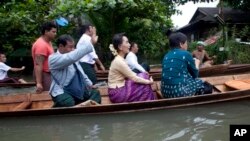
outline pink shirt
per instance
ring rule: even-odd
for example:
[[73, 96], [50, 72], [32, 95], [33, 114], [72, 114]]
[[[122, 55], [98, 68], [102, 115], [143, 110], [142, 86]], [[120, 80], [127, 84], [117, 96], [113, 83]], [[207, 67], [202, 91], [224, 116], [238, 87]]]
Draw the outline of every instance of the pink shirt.
[[40, 39], [39, 37], [33, 45], [32, 48], [32, 56], [34, 65], [35, 67], [35, 55], [41, 55], [45, 56], [45, 60], [43, 66], [43, 71], [45, 72], [49, 72], [48, 61], [49, 54], [50, 56], [53, 52], [54, 54], [54, 50], [51, 43], [46, 42], [41, 36]]

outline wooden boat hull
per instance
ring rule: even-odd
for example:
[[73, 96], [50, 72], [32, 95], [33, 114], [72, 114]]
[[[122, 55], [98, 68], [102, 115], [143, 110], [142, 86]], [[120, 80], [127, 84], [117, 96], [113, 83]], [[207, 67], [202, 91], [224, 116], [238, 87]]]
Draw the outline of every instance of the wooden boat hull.
[[0, 117], [19, 116], [38, 116], [55, 115], [76, 114], [94, 114], [115, 113], [131, 112], [144, 111], [156, 110], [163, 109], [167, 109], [184, 107], [198, 105], [215, 103], [232, 101], [246, 99], [250, 99], [250, 90], [246, 90], [248, 91], [241, 91], [231, 92], [224, 94], [211, 94], [198, 96], [167, 99], [163, 99], [151, 101], [143, 102], [125, 103], [119, 104], [105, 105], [101, 105], [86, 107], [80, 107], [58, 108], [36, 109], [21, 110], [17, 111], [6, 111], [0, 112]]
[[[216, 76], [230, 74], [238, 74], [248, 72], [250, 72], [250, 64], [237, 64], [229, 65], [225, 64], [221, 64], [219, 65], [215, 65], [211, 67], [205, 68], [201, 68], [199, 71], [199, 76], [201, 77]], [[153, 78], [154, 80], [159, 81], [161, 80], [161, 75], [162, 69], [160, 68], [153, 68], [152, 70], [151, 68], [150, 74]], [[97, 77], [98, 81], [107, 81], [108, 77], [108, 71], [104, 72], [106, 73], [97, 73]]]
[[30, 87], [34, 86], [37, 84], [34, 82], [30, 82], [28, 83], [0, 83], [0, 87], [12, 87], [17, 88]]
[[[230, 80], [239, 80], [243, 79], [250, 78], [250, 73], [247, 74], [220, 76], [201, 78], [204, 80], [209, 82], [214, 85], [214, 90], [213, 94], [202, 95], [196, 96], [176, 98], [161, 99], [150, 101], [126, 103], [116, 104], [110, 103], [107, 91], [107, 87], [100, 87], [99, 90], [101, 93], [103, 103], [100, 105], [93, 105], [81, 107], [73, 107], [55, 108], [51, 108], [53, 105], [50, 95], [46, 92], [42, 94], [20, 94], [14, 95], [0, 96], [0, 117], [19, 116], [39, 116], [54, 115], [77, 114], [93, 114], [116, 113], [132, 112], [143, 111], [177, 108], [197, 105], [217, 103], [224, 102], [240, 100], [250, 100], [250, 88], [245, 90], [234, 90], [227, 88], [224, 84]], [[159, 93], [160, 91], [160, 82], [156, 82], [152, 87], [158, 97], [160, 97]]]

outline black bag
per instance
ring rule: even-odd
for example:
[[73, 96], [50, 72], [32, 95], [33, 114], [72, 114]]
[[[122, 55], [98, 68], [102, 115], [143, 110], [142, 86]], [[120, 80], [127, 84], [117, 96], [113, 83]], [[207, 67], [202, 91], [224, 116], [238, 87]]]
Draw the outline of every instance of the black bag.
[[204, 94], [211, 94], [213, 91], [213, 85], [212, 85], [206, 81], [204, 83], [203, 81], [204, 89]]

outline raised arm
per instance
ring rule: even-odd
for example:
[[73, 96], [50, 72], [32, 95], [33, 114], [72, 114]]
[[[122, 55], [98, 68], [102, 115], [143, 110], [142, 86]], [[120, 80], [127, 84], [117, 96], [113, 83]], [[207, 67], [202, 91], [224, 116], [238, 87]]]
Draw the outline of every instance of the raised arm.
[[76, 49], [75, 50], [68, 53], [63, 54], [51, 55], [49, 58], [49, 65], [50, 69], [62, 69], [76, 62], [82, 58], [85, 55], [93, 51], [92, 48], [91, 42], [89, 41], [85, 41], [87, 42], [84, 42]]

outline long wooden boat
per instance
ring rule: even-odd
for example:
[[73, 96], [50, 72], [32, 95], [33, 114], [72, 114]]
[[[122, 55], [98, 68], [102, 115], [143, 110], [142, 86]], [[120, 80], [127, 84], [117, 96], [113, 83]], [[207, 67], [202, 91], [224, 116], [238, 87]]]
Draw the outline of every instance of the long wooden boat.
[[87, 106], [74, 107], [52, 108], [53, 103], [49, 94], [46, 92], [42, 94], [35, 94], [27, 93], [15, 95], [10, 94], [6, 96], [0, 96], [0, 117], [19, 116], [36, 116], [74, 114], [98, 114], [113, 113], [130, 112], [145, 111], [161, 109], [165, 109], [185, 107], [189, 106], [207, 104], [223, 102], [239, 100], [250, 100], [250, 89], [239, 90], [231, 88], [224, 84], [231, 80], [239, 80], [247, 78], [250, 78], [250, 74], [232, 75], [211, 77], [201, 78], [207, 81], [214, 85], [214, 89], [212, 94], [187, 97], [162, 99], [160, 92], [160, 82], [156, 82], [152, 86], [155, 93], [159, 99], [157, 100], [142, 102], [123, 103], [117, 104], [111, 103], [109, 100], [106, 87], [99, 87], [102, 97], [102, 104], [98, 105], [92, 105], [92, 101], [85, 105]]
[[[199, 71], [199, 75], [200, 77], [215, 76], [229, 74], [238, 74], [248, 72], [250, 72], [250, 64], [231, 64], [233, 65], [225, 64], [221, 64], [219, 65], [215, 65], [211, 67], [203, 68], [202, 67]], [[162, 70], [161, 67], [157, 67], [159, 68], [153, 68], [150, 70], [150, 74], [153, 78], [155, 80], [161, 80], [161, 74]], [[96, 73], [98, 81], [107, 81], [108, 77], [108, 71], [104, 71], [106, 72], [100, 72]]]
[[13, 87], [17, 88], [30, 87], [34, 86], [37, 84], [34, 82], [29, 82], [27, 83], [0, 83], [0, 87]]

